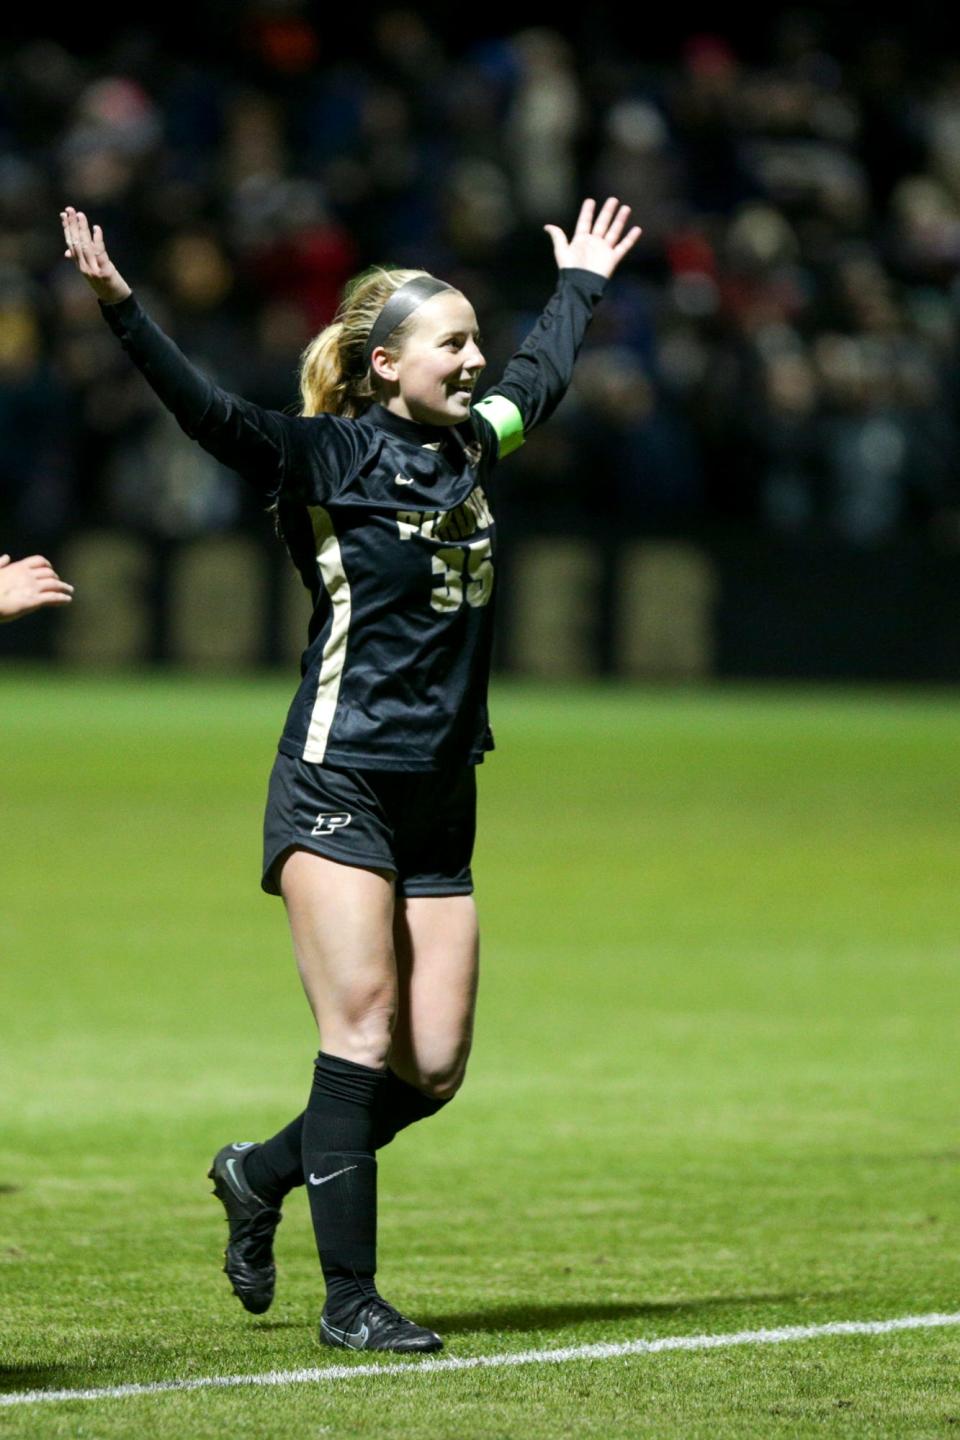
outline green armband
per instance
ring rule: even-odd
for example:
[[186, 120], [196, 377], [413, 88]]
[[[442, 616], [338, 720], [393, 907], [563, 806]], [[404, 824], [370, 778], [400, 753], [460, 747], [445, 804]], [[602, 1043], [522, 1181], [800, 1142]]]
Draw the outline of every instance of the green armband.
[[495, 394], [483, 399], [473, 408], [483, 416], [495, 431], [498, 441], [498, 458], [503, 459], [524, 444], [523, 418], [517, 406], [504, 396]]

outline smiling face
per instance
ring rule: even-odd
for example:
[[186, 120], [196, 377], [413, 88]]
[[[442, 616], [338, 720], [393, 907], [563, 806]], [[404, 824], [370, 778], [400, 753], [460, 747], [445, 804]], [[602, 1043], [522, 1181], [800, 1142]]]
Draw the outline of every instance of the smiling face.
[[422, 424], [455, 425], [467, 418], [475, 384], [485, 364], [485, 359], [479, 348], [479, 334], [474, 309], [460, 292], [451, 289], [434, 296], [416, 309], [395, 356], [382, 346], [375, 349], [371, 358], [372, 367], [383, 388], [383, 403], [391, 412]]

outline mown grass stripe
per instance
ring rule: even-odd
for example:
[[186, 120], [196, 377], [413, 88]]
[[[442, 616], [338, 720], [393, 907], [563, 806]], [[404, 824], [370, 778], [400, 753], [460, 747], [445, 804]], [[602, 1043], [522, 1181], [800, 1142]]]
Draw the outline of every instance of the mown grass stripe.
[[836, 1336], [879, 1335], [902, 1331], [960, 1326], [960, 1313], [934, 1313], [869, 1321], [838, 1321], [817, 1325], [781, 1327], [706, 1335], [676, 1336], [467, 1357], [424, 1358], [385, 1364], [351, 1364], [244, 1375], [214, 1376], [86, 1389], [38, 1390], [0, 1395], [0, 1407], [42, 1403], [118, 1399], [163, 1393], [246, 1386], [278, 1386], [336, 1381], [365, 1376], [409, 1374], [419, 1376], [470, 1370], [617, 1358], [632, 1355], [701, 1350], [752, 1345], [769, 1345]]

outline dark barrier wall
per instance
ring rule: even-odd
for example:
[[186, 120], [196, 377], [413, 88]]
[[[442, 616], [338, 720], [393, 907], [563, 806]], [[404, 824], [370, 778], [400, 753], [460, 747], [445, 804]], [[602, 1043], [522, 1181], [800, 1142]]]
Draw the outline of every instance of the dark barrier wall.
[[[960, 556], [907, 540], [874, 552], [715, 535], [697, 539], [639, 538], [604, 532], [529, 534], [519, 517], [513, 517], [499, 557], [497, 670], [540, 678], [618, 677], [687, 680], [730, 678], [960, 682]], [[0, 628], [0, 656], [52, 657], [72, 665], [103, 667], [161, 663], [228, 671], [277, 664], [294, 671], [304, 641], [309, 605], [305, 591], [272, 536], [233, 535], [163, 544], [106, 530], [81, 533], [56, 554], [56, 563], [78, 588], [71, 608]]]
[[936, 554], [923, 547], [904, 544], [886, 552], [854, 554], [845, 549], [727, 547], [715, 552], [719, 602], [713, 615], [716, 673], [733, 676], [914, 681], [957, 681], [960, 674], [960, 556]]

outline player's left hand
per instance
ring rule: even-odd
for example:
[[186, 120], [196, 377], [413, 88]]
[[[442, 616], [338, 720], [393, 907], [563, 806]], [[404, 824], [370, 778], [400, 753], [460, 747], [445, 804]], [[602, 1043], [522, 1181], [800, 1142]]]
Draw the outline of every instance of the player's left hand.
[[623, 233], [631, 213], [631, 207], [619, 204], [617, 198], [609, 197], [599, 213], [595, 215], [596, 203], [592, 198], [583, 202], [573, 236], [570, 241], [558, 226], [548, 224], [543, 227], [551, 237], [558, 268], [582, 268], [609, 278], [623, 258], [635, 244], [642, 232], [640, 226], [633, 226], [627, 233]]

